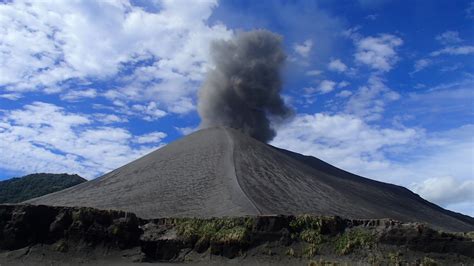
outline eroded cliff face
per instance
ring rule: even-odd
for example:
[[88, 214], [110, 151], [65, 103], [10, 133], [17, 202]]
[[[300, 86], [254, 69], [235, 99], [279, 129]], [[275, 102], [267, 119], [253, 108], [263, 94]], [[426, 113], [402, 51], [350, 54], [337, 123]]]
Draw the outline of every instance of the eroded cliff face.
[[338, 217], [294, 216], [258, 216], [202, 219], [190, 218], [168, 218], [147, 220], [138, 218], [132, 213], [84, 208], [19, 205], [0, 205], [0, 263], [60, 263], [149, 262], [221, 263], [235, 261], [248, 263], [299, 264], [336, 262], [341, 263], [407, 263], [421, 264], [434, 263], [453, 264], [460, 263], [469, 264], [474, 263], [474, 242], [472, 233], [448, 233], [437, 231], [418, 223], [404, 223], [392, 220], [351, 220]]

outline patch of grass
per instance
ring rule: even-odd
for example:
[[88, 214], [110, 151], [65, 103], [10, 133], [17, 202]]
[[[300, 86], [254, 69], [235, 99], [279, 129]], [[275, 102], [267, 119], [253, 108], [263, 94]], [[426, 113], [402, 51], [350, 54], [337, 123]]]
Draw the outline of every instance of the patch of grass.
[[397, 252], [390, 252], [388, 253], [388, 257], [390, 261], [390, 263], [396, 265], [400, 264], [400, 260], [401, 254], [398, 250]]
[[318, 246], [315, 244], [310, 244], [303, 249], [303, 253], [307, 258], [311, 258], [315, 256], [318, 252]]
[[296, 254], [294, 249], [293, 248], [289, 248], [286, 252], [286, 254], [287, 256], [296, 257]]
[[360, 248], [371, 248], [375, 243], [375, 237], [373, 234], [362, 229], [357, 229], [353, 230], [347, 231], [337, 238], [335, 244], [335, 248], [338, 253], [342, 255], [350, 254], [353, 250]]
[[222, 243], [240, 243], [242, 244], [247, 242], [249, 237], [250, 231], [254, 224], [253, 218], [249, 217], [242, 217], [240, 218], [217, 218], [207, 219], [187, 218], [175, 219], [173, 222], [177, 231], [177, 234], [182, 237], [184, 241], [194, 243], [198, 241], [202, 243], [212, 241]]
[[319, 244], [323, 242], [323, 239], [319, 231], [318, 230], [310, 229], [304, 229], [300, 234], [300, 238], [304, 241], [308, 243], [315, 244]]
[[293, 232], [292, 236], [297, 239], [298, 238], [305, 242], [309, 244], [304, 248], [303, 253], [306, 256], [310, 258], [316, 254], [318, 250], [318, 245], [324, 243], [325, 239], [322, 233], [322, 228], [326, 219], [331, 219], [324, 217], [317, 217], [309, 215], [296, 216], [295, 219], [290, 222], [290, 227]]
[[247, 243], [249, 239], [249, 230], [246, 228], [242, 226], [235, 226], [237, 227], [227, 228], [223, 228], [218, 231], [217, 232], [211, 239], [214, 242], [222, 243], [227, 244], [237, 243], [242, 244]]
[[471, 232], [466, 232], [465, 234], [465, 238], [466, 237], [469, 239], [474, 240], [474, 231], [469, 231]]
[[433, 259], [428, 257], [424, 257], [422, 263], [423, 266], [434, 266], [438, 265], [437, 262]]
[[68, 251], [69, 249], [69, 247], [66, 241], [64, 240], [59, 240], [56, 244], [54, 248], [57, 251], [64, 253]]
[[309, 215], [303, 215], [295, 217], [295, 219], [290, 222], [290, 227], [293, 231], [300, 232], [307, 229], [311, 229], [316, 230], [320, 232], [322, 225], [323, 221], [323, 217], [317, 217]]

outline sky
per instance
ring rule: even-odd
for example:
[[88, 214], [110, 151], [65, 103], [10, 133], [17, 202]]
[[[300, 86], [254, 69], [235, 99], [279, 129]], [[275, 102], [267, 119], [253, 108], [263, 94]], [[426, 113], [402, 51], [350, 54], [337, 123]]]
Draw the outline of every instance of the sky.
[[304, 154], [315, 156], [345, 170], [374, 179], [404, 186], [442, 207], [474, 216], [474, 1], [397, 1], [386, 0], [330, 1], [245, 1], [187, 0], [45, 1], [0, 1], [0, 180], [35, 172], [76, 173], [90, 180], [199, 129], [200, 120], [197, 111], [197, 94], [208, 69], [213, 67], [209, 54], [210, 44], [216, 40], [227, 40], [244, 31], [267, 29], [281, 36], [287, 57], [282, 73], [284, 101], [296, 111], [293, 117], [272, 124], [278, 135], [269, 144]]

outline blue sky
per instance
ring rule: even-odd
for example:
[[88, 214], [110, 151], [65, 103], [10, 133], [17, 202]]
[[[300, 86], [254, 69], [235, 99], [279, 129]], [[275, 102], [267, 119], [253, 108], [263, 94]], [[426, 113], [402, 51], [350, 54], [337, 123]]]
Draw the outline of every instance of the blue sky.
[[380, 1], [370, 0], [348, 1], [183, 1], [66, 1], [2, 2], [0, 10], [0, 180], [35, 172], [60, 172], [77, 173], [91, 179], [122, 165], [197, 129], [200, 121], [196, 111], [196, 95], [208, 69], [213, 66], [209, 58], [209, 44], [214, 40], [231, 38], [239, 32], [264, 28], [281, 35], [287, 59], [283, 74], [284, 81], [283, 98], [297, 111], [291, 119], [274, 125], [278, 135], [270, 144], [320, 158], [349, 171], [375, 179], [405, 186], [443, 207], [474, 216], [474, 127], [473, 123], [474, 81], [474, 1]]

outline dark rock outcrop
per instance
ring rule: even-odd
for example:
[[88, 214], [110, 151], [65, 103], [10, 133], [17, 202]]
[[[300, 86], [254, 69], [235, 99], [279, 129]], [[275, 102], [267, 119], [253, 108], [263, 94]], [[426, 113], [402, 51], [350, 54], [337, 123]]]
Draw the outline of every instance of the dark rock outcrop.
[[103, 254], [128, 251], [136, 252], [132, 261], [164, 261], [168, 262], [185, 261], [209, 261], [213, 256], [224, 260], [237, 259], [243, 262], [254, 259], [293, 263], [313, 260], [339, 262], [379, 263], [421, 263], [427, 260], [442, 263], [453, 264], [462, 263], [467, 264], [474, 263], [474, 241], [472, 233], [447, 233], [438, 231], [420, 223], [405, 223], [388, 219], [378, 220], [356, 220], [337, 217], [320, 217], [308, 215], [298, 216], [259, 216], [210, 218], [206, 219], [192, 218], [166, 218], [146, 220], [138, 218], [132, 213], [84, 208], [56, 207], [25, 205], [0, 205], [0, 263], [4, 261], [10, 263], [15, 260], [7, 260], [9, 252], [25, 248], [30, 248], [21, 258], [22, 262], [28, 262], [28, 256], [34, 256], [34, 246], [49, 250], [51, 261], [42, 255], [41, 262], [55, 262], [56, 254], [71, 254], [67, 256], [87, 256], [87, 252], [97, 249], [104, 249]]
[[142, 232], [139, 226], [139, 220], [134, 214], [117, 211], [112, 211], [98, 210], [91, 208], [76, 208], [22, 205], [0, 205], [0, 248], [6, 250], [13, 250], [36, 244], [51, 244], [60, 240], [65, 242], [78, 243], [82, 243], [93, 246], [100, 244], [104, 244], [113, 248], [125, 248], [139, 245], [139, 238]]

